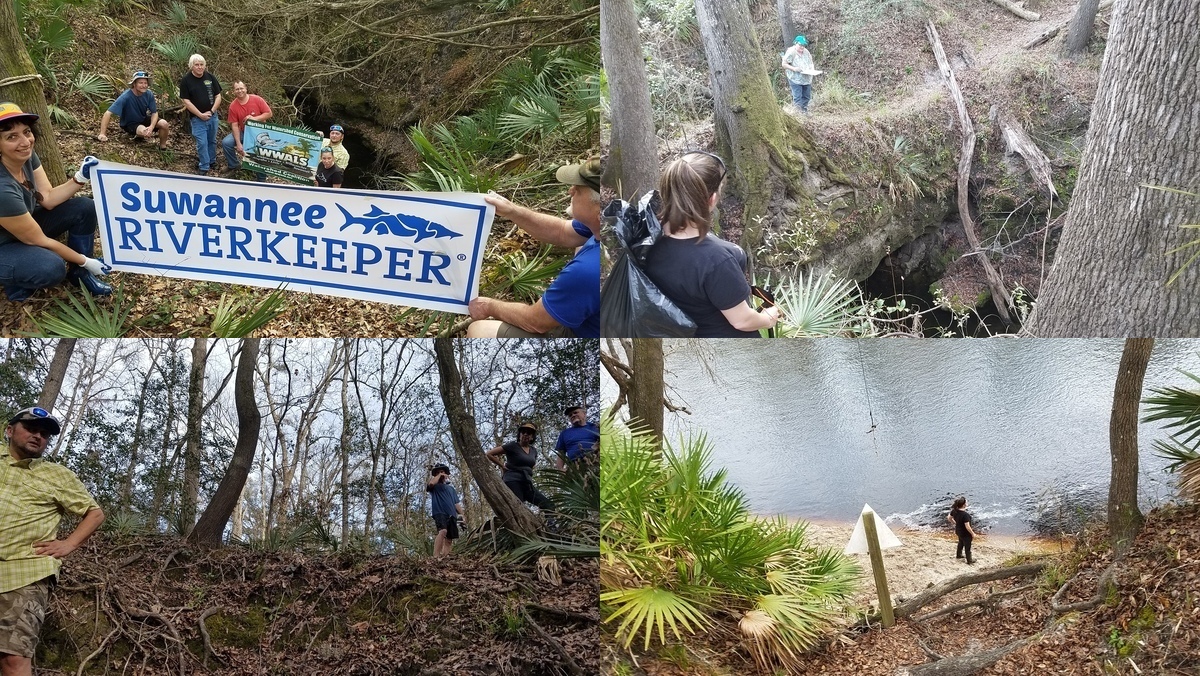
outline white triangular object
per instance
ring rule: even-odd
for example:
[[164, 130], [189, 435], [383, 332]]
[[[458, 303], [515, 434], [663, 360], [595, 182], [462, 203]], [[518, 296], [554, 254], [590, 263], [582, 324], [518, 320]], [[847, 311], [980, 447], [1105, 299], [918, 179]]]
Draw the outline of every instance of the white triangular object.
[[873, 516], [881, 550], [896, 548], [902, 546], [901, 542], [874, 510], [866, 503], [854, 528], [851, 538], [844, 551], [845, 554], [857, 554], [869, 552], [863, 520], [863, 516], [869, 513]]

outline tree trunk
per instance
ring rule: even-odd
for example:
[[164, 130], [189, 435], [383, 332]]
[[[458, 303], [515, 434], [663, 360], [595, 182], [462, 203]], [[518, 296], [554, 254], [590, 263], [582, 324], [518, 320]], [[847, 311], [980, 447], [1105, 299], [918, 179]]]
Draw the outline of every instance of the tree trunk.
[[791, 13], [790, 0], [776, 0], [776, 9], [781, 31], [783, 48], [786, 49], [792, 45], [797, 34], [795, 27], [792, 21]]
[[[795, 121], [784, 115], [771, 87], [759, 44], [745, 0], [695, 0], [696, 13], [711, 77], [717, 147], [729, 167], [730, 184], [743, 201], [741, 245], [751, 259], [760, 242], [763, 225], [779, 219], [788, 190], [804, 191], [802, 175], [807, 169], [806, 153], [815, 153], [812, 135]], [[806, 181], [809, 185], [820, 183], [818, 179]]]
[[342, 428], [340, 442], [340, 460], [341, 464], [340, 477], [341, 509], [341, 536], [344, 543], [350, 532], [349, 527], [349, 453], [351, 438], [351, 420], [348, 396], [351, 350], [351, 346], [347, 343], [344, 347], [341, 382]]
[[193, 544], [216, 547], [221, 544], [223, 533], [232, 512], [241, 494], [254, 459], [261, 423], [261, 414], [257, 407], [254, 388], [254, 370], [259, 348], [259, 339], [255, 338], [242, 339], [241, 353], [235, 378], [235, 401], [238, 418], [238, 434], [230, 465], [212, 498], [188, 538]]
[[434, 338], [435, 356], [439, 372], [439, 387], [449, 422], [452, 440], [458, 453], [464, 460], [482, 495], [496, 513], [500, 526], [520, 535], [527, 536], [534, 534], [538, 529], [539, 521], [507, 487], [486, 457], [476, 431], [476, 422], [472, 411], [467, 408], [463, 395], [463, 382], [454, 357], [454, 347], [451, 338]]
[[1099, 9], [1099, 0], [1080, 0], [1077, 10], [1068, 26], [1068, 31], [1063, 48], [1063, 56], [1075, 58], [1085, 50], [1093, 35], [1095, 19]]
[[600, 8], [601, 53], [609, 87], [611, 139], [609, 155], [605, 163], [603, 178], [604, 185], [613, 189], [619, 198], [634, 202], [642, 194], [655, 188], [658, 180], [658, 160], [653, 111], [638, 30], [637, 10], [632, 0], [602, 0]]
[[1141, 398], [1143, 381], [1154, 343], [1153, 338], [1126, 338], [1114, 392], [1110, 423], [1111, 475], [1107, 507], [1110, 538], [1115, 552], [1122, 553], [1141, 529], [1144, 518], [1138, 507], [1138, 411]]
[[207, 351], [207, 338], [198, 337], [193, 340], [189, 384], [184, 481], [183, 493], [181, 504], [180, 521], [187, 533], [195, 523], [199, 491], [199, 481], [201, 465], [200, 439], [202, 422], [201, 415], [204, 399], [204, 379]]
[[1180, 227], [1200, 222], [1200, 197], [1158, 190], [1150, 186], [1200, 193], [1200, 109], [1195, 104], [1200, 95], [1200, 3], [1169, 0], [1116, 3], [1078, 179], [1054, 263], [1027, 328], [1030, 334], [1048, 337], [1175, 337], [1200, 335], [1200, 306], [1195, 289], [1200, 288], [1200, 264], [1192, 264], [1168, 286], [1168, 278], [1181, 269], [1195, 248], [1172, 252], [1196, 237], [1196, 231]]
[[664, 358], [661, 339], [633, 339], [630, 357], [630, 366], [633, 374], [630, 380], [629, 405], [631, 419], [640, 420], [644, 426], [653, 431], [660, 443], [663, 435], [664, 419]]
[[53, 358], [40, 395], [36, 404], [39, 407], [53, 411], [73, 352], [76, 344], [77, 338], [64, 338], [57, 341]]
[[0, 102], [10, 101], [19, 105], [24, 112], [40, 115], [38, 123], [40, 134], [35, 143], [35, 150], [51, 183], [56, 186], [64, 183], [67, 179], [62, 158], [50, 120], [41, 78], [22, 79], [36, 74], [36, 69], [25, 48], [21, 32], [16, 19], [14, 2], [0, 2], [0, 80], [20, 80], [0, 87]]

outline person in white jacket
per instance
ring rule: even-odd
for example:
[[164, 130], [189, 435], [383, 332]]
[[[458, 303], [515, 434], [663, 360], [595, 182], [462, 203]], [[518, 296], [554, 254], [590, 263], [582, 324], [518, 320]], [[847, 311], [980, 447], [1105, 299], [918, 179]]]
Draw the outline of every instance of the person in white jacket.
[[804, 112], [808, 112], [808, 106], [811, 99], [813, 76], [815, 69], [812, 53], [806, 49], [807, 39], [802, 35], [797, 35], [792, 46], [785, 52], [782, 61], [782, 66], [785, 70], [791, 91], [794, 105]]

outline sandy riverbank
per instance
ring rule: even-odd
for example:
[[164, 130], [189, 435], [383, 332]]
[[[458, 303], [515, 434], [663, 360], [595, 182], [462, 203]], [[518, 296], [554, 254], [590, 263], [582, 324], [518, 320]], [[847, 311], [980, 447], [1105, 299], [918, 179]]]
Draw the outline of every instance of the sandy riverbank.
[[[976, 538], [973, 545], [974, 565], [969, 567], [963, 560], [955, 559], [956, 539], [951, 531], [935, 532], [892, 528], [902, 543], [901, 547], [884, 551], [884, 560], [889, 586], [893, 599], [898, 602], [929, 586], [972, 570], [998, 566], [1018, 554], [1027, 553], [1067, 551], [1072, 543], [1024, 537], [992, 535], [982, 535]], [[842, 550], [850, 539], [854, 524], [806, 521], [809, 539], [814, 544]], [[852, 555], [864, 569], [864, 578], [859, 592], [855, 597], [854, 605], [863, 606], [873, 603], [876, 597], [874, 581], [870, 571], [870, 560], [868, 554]]]

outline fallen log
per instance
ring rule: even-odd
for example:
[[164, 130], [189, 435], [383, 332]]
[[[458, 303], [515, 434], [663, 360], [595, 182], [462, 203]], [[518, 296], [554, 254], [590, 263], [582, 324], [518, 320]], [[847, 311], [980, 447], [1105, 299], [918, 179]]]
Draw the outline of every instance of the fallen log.
[[1035, 588], [1034, 584], [1029, 584], [1009, 590], [993, 593], [983, 598], [951, 605], [921, 616], [912, 618], [914, 622], [923, 622], [975, 606], [986, 606], [993, 609], [1001, 599], [1011, 596], [1015, 596]]
[[1040, 20], [1040, 14], [1025, 9], [1016, 3], [1006, 0], [989, 0], [994, 4], [1007, 10], [1013, 14], [1023, 19], [1030, 21], [1036, 21]]
[[895, 607], [896, 618], [911, 617], [917, 610], [950, 593], [964, 587], [975, 584], [1022, 576], [1037, 575], [1045, 566], [1045, 562], [1032, 562], [1015, 566], [987, 569], [958, 576], [926, 589]]
[[1052, 198], [1057, 198], [1058, 194], [1053, 184], [1052, 171], [1050, 160], [1040, 149], [1021, 125], [1012, 115], [1005, 111], [1000, 111], [997, 106], [993, 106], [991, 110], [992, 117], [998, 122], [1002, 138], [1006, 145], [1006, 152], [1019, 154], [1025, 161], [1031, 174], [1040, 185], [1044, 185]]
[[930, 20], [925, 28], [944, 80], [956, 105], [963, 135], [958, 172], [958, 204], [960, 218], [968, 241], [973, 251], [983, 254], [977, 257], [981, 264], [998, 313], [1006, 324], [1013, 323], [1008, 309], [1013, 306], [1013, 301], [996, 269], [983, 251], [970, 214], [969, 193], [969, 179], [976, 140], [974, 129], [961, 92], [942, 45], [935, 24]]

